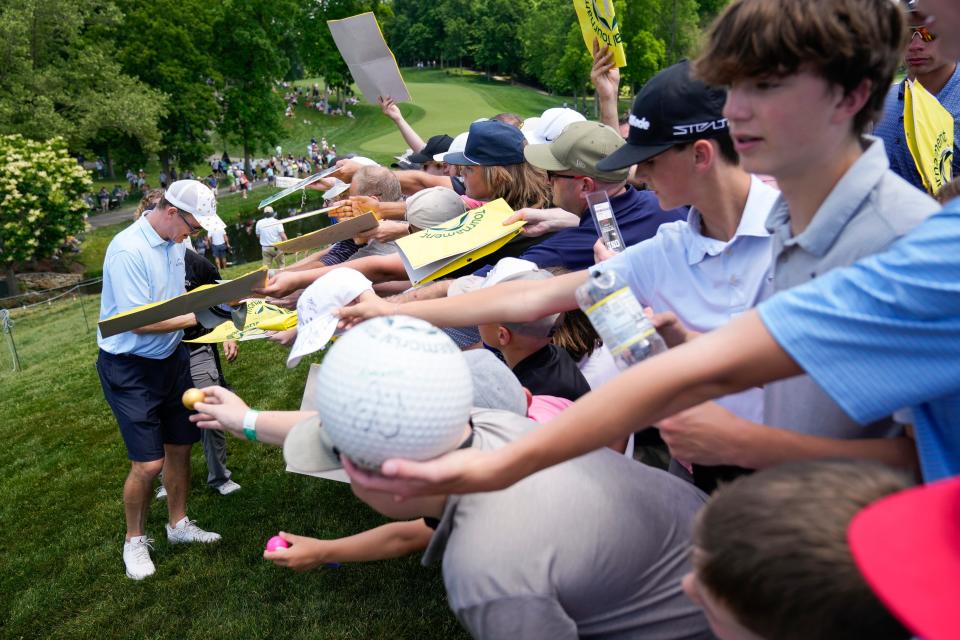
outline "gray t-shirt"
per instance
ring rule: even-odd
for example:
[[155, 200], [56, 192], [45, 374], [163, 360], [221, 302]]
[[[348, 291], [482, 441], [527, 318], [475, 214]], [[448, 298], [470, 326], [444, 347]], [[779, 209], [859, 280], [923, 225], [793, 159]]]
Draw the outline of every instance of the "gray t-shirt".
[[[870, 145], [836, 185], [803, 232], [794, 237], [790, 229], [789, 209], [782, 196], [771, 212], [767, 225], [773, 236], [773, 274], [775, 291], [783, 291], [805, 283], [837, 267], [847, 266], [864, 257], [880, 252], [940, 208], [935, 201], [889, 170], [889, 163], [881, 140], [868, 136], [865, 141]], [[888, 418], [865, 426], [857, 424], [808, 376], [803, 375], [770, 384], [764, 388], [764, 424], [806, 434], [838, 438], [886, 437], [900, 434], [901, 428]]]
[[[444, 581], [450, 606], [462, 624], [476, 638], [494, 639], [557, 640], [581, 638], [669, 640], [713, 638], [703, 613], [682, 592], [680, 582], [687, 571], [693, 517], [705, 501], [705, 495], [684, 480], [603, 449], [541, 471], [502, 491], [449, 497], [439, 525], [422, 560], [425, 565], [442, 556]], [[538, 425], [512, 413], [476, 409], [473, 414], [474, 447], [487, 450], [502, 447]]]

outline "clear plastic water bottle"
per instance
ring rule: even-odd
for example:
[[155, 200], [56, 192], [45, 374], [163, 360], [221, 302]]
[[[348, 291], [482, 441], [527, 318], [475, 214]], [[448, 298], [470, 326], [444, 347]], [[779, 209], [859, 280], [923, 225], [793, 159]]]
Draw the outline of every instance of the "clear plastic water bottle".
[[643, 308], [622, 277], [614, 269], [593, 267], [589, 271], [589, 280], [577, 289], [576, 294], [578, 305], [584, 312], [612, 355], [619, 369], [623, 370], [651, 356], [666, 351], [667, 346], [643, 311]]

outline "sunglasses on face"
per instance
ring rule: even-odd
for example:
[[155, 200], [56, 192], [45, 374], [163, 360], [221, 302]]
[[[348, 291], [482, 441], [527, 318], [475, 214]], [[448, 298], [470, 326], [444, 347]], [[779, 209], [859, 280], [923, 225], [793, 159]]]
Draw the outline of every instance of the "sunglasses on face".
[[918, 34], [923, 42], [927, 43], [935, 41], [937, 38], [936, 34], [932, 33], [926, 26], [917, 26], [915, 27], [910, 27], [911, 35], [911, 40]]
[[202, 227], [196, 226], [193, 225], [182, 212], [178, 211], [179, 216], [189, 229], [189, 234], [192, 235], [197, 233], [202, 230]]

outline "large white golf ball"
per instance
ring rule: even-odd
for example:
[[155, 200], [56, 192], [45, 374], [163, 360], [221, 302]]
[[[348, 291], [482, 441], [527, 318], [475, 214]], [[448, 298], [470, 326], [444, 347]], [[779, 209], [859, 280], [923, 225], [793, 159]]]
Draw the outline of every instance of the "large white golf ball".
[[331, 347], [322, 364], [317, 387], [317, 408], [323, 425], [336, 447], [354, 462], [368, 468], [378, 469], [385, 459], [396, 457], [418, 460], [430, 459], [455, 448], [461, 441], [469, 418], [473, 396], [471, 375], [462, 353], [446, 334], [424, 321], [406, 316], [392, 316], [371, 319], [350, 330]]

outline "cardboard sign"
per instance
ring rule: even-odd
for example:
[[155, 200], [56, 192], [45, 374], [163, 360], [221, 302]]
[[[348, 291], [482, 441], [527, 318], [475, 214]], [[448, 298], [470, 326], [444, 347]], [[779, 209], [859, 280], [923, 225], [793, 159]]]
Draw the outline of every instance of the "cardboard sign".
[[337, 47], [346, 63], [359, 89], [369, 104], [376, 105], [378, 96], [391, 97], [397, 102], [410, 101], [410, 95], [402, 77], [394, 56], [386, 43], [373, 13], [368, 12], [340, 20], [331, 20], [327, 22]]
[[361, 215], [313, 232], [305, 234], [289, 240], [276, 243], [273, 246], [288, 254], [326, 246], [344, 240], [354, 237], [363, 232], [376, 228], [379, 222], [375, 214], [370, 211]]
[[524, 220], [504, 227], [503, 222], [514, 213], [505, 200], [501, 198], [469, 211], [442, 224], [396, 240], [406, 272], [411, 282], [415, 286], [437, 279], [497, 250], [519, 234]]
[[594, 39], [598, 40], [601, 48], [609, 45], [613, 51], [615, 64], [618, 68], [627, 66], [620, 30], [619, 21], [615, 14], [613, 0], [573, 0], [584, 40], [588, 51], [592, 57]]
[[200, 286], [191, 291], [167, 300], [142, 306], [113, 316], [100, 321], [98, 325], [101, 336], [105, 338], [193, 312], [249, 297], [253, 289], [265, 287], [267, 279], [267, 267], [262, 267], [257, 270], [246, 274], [238, 278], [220, 284]]

